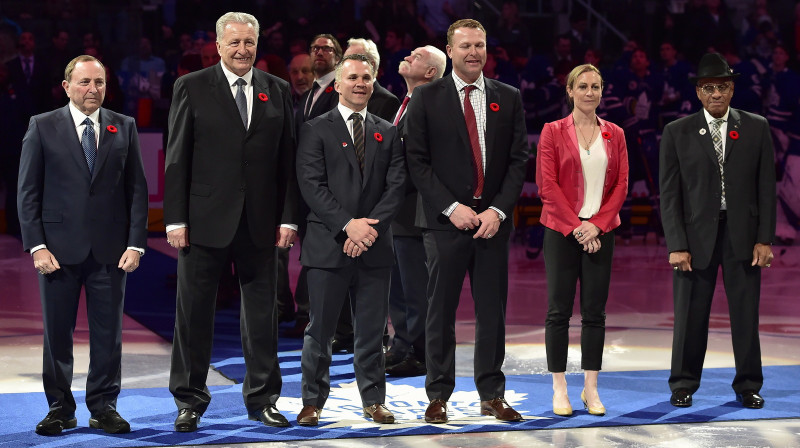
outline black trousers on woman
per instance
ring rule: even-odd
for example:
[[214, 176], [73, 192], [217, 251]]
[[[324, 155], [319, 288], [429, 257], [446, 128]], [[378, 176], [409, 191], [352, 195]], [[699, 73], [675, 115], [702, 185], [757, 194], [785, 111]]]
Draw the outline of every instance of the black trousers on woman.
[[615, 240], [613, 231], [600, 236], [601, 249], [593, 254], [586, 253], [572, 235], [565, 236], [546, 227], [543, 246], [548, 294], [548, 309], [545, 325], [545, 336], [548, 370], [552, 372], [566, 372], [569, 338], [569, 321], [572, 315], [577, 283], [580, 281], [580, 307], [582, 321], [581, 342], [581, 369], [586, 370], [601, 370], [605, 331], [605, 307], [608, 297], [612, 260]]

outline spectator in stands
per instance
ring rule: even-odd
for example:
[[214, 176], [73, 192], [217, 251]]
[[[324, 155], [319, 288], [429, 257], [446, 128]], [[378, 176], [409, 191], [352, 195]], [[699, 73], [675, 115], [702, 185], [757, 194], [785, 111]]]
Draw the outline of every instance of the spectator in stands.
[[566, 89], [572, 113], [563, 119], [545, 124], [539, 141], [536, 168], [536, 179], [543, 205], [540, 221], [545, 226], [544, 253], [548, 291], [548, 308], [545, 326], [545, 337], [548, 369], [553, 377], [553, 413], [563, 416], [572, 415], [565, 375], [569, 342], [569, 320], [572, 315], [577, 281], [581, 284], [580, 301], [582, 322], [581, 337], [581, 367], [584, 371], [584, 389], [580, 395], [585, 407], [591, 415], [605, 415], [605, 410], [597, 390], [598, 373], [601, 368], [605, 331], [605, 307], [608, 297], [615, 240], [614, 231], [621, 223], [619, 213], [627, 194], [628, 164], [625, 134], [619, 126], [597, 117], [596, 110], [602, 96], [603, 82], [599, 69], [587, 63], [573, 69], [567, 78]]
[[662, 129], [665, 124], [683, 116], [694, 110], [692, 98], [696, 98], [690, 84], [685, 82], [691, 71], [691, 66], [685, 61], [678, 58], [678, 51], [673, 41], [663, 41], [660, 45], [659, 51], [660, 57], [660, 63], [655, 69], [660, 75], [664, 82], [662, 95], [658, 101], [659, 111], [659, 119], [658, 130]]
[[126, 57], [122, 62], [119, 73], [121, 86], [125, 95], [125, 112], [136, 117], [139, 126], [148, 126], [141, 119], [143, 115], [138, 115], [141, 106], [143, 114], [148, 114], [147, 108], [153, 106], [150, 101], [140, 102], [140, 99], [149, 100], [160, 98], [161, 78], [167, 68], [163, 59], [153, 54], [150, 39], [142, 36], [139, 41], [137, 55]]
[[26, 31], [20, 34], [17, 44], [18, 52], [17, 56], [6, 63], [9, 70], [10, 82], [14, 85], [16, 90], [25, 91], [33, 101], [34, 113], [42, 113], [52, 108], [52, 95], [49, 62], [36, 51], [36, 39], [32, 32]]

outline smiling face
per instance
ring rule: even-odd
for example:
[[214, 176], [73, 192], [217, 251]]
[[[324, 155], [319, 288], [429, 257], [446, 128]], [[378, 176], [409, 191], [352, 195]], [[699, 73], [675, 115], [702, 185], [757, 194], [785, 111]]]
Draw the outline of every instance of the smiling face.
[[595, 111], [601, 100], [602, 88], [602, 78], [594, 71], [587, 71], [580, 74], [572, 85], [567, 87], [567, 94], [574, 104], [574, 108], [579, 110], [589, 116], [594, 115]]
[[341, 75], [337, 77], [334, 87], [339, 94], [340, 103], [352, 110], [358, 112], [365, 108], [373, 91], [373, 82], [372, 67], [369, 62], [346, 59], [341, 68]]
[[225, 26], [223, 35], [216, 42], [218, 52], [225, 67], [238, 76], [242, 76], [250, 70], [255, 61], [255, 57], [257, 48], [257, 37], [253, 26], [249, 24], [232, 22]]
[[75, 66], [69, 81], [63, 81], [62, 85], [71, 101], [83, 114], [90, 115], [100, 107], [104, 99], [106, 89], [105, 78], [106, 80], [105, 72], [102, 66], [96, 62], [92, 61], [87, 61], [83, 62], [78, 62]]
[[[702, 78], [697, 82], [696, 93], [704, 108], [715, 118], [722, 118], [727, 111], [733, 94], [734, 88], [732, 79], [728, 78]], [[701, 87], [710, 84], [718, 85], [729, 83], [729, 87], [725, 93], [722, 93], [715, 87], [712, 94], [706, 94]]]
[[478, 78], [486, 62], [486, 36], [484, 32], [476, 28], [461, 27], [454, 30], [452, 41], [452, 45], [447, 45], [447, 54], [452, 59], [453, 71], [460, 78], [468, 83], [474, 83]]

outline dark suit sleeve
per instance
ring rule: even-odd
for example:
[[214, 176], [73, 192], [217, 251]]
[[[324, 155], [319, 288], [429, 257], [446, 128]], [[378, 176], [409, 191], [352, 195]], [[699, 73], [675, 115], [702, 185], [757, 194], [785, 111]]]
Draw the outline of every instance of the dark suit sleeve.
[[127, 247], [145, 248], [147, 244], [148, 204], [148, 190], [143, 165], [139, 140], [135, 122], [132, 118], [127, 118], [126, 128], [131, 130], [129, 138], [128, 154], [125, 166], [125, 191], [130, 220]]
[[759, 151], [759, 168], [758, 172], [759, 178], [757, 183], [758, 193], [759, 220], [756, 238], [757, 243], [771, 244], [774, 240], [775, 236], [776, 222], [776, 183], [774, 159], [774, 150], [771, 135], [767, 121], [761, 117], [761, 141]]
[[674, 127], [668, 124], [664, 129], [660, 145], [659, 175], [660, 183], [660, 209], [668, 252], [685, 251], [689, 248], [683, 214], [683, 194], [680, 167], [674, 140]]
[[332, 231], [341, 231], [348, 222], [354, 218], [339, 203], [328, 187], [328, 177], [325, 160], [325, 144], [316, 127], [306, 122], [301, 127], [297, 155], [297, 178], [300, 191], [305, 202], [317, 217]]
[[166, 225], [178, 223], [189, 223], [189, 198], [190, 176], [192, 161], [194, 126], [190, 101], [187, 87], [181, 78], [175, 81], [173, 97], [168, 118], [169, 133], [166, 156], [164, 181], [165, 185], [164, 200], [164, 221]]
[[399, 210], [405, 196], [406, 168], [402, 145], [396, 127], [389, 127], [383, 131], [384, 135], [392, 135], [391, 146], [391, 161], [386, 175], [385, 188], [381, 197], [367, 216], [369, 218], [378, 219], [380, 222], [375, 227], [380, 235], [384, 234], [389, 228], [394, 217]]
[[278, 210], [281, 211], [279, 224], [298, 224], [299, 220], [298, 204], [299, 194], [295, 167], [296, 157], [296, 143], [295, 126], [293, 118], [293, 110], [290, 91], [285, 87], [282, 91], [284, 102], [283, 106], [285, 119], [281, 139], [279, 161], [281, 167], [278, 171], [279, 180], [277, 180], [278, 192], [277, 198], [278, 202]]
[[[507, 169], [499, 190], [492, 200], [491, 206], [500, 209], [508, 217], [513, 216], [513, 211], [522, 190], [528, 158], [527, 132], [525, 122], [525, 117], [520, 94], [518, 90], [514, 89], [513, 132], [513, 137], [509, 151], [509, 160]], [[504, 151], [504, 148], [492, 148], [496, 150]], [[487, 142], [487, 152], [491, 143]]]
[[429, 144], [429, 133], [436, 132], [436, 129], [428, 129], [428, 118], [429, 108], [426, 104], [425, 90], [416, 88], [407, 107], [404, 141], [406, 146], [406, 156], [410, 175], [414, 184], [421, 195], [424, 202], [429, 203], [433, 209], [442, 212], [458, 200], [441, 181], [433, 170]]
[[19, 170], [17, 199], [18, 203], [18, 213], [23, 242], [23, 247], [26, 252], [37, 245], [46, 244], [41, 218], [42, 202], [42, 190], [44, 179], [44, 162], [38, 123], [36, 117], [32, 117], [29, 122], [29, 126], [22, 142], [22, 149]]

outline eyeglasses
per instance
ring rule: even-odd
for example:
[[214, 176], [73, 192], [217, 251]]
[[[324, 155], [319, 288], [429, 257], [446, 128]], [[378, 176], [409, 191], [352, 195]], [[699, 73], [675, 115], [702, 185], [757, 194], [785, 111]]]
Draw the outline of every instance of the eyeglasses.
[[334, 47], [328, 46], [320, 46], [314, 45], [310, 47], [311, 53], [316, 53], [321, 51], [327, 53], [331, 53], [334, 51]]
[[729, 83], [725, 83], [721, 84], [706, 84], [700, 87], [700, 89], [704, 94], [709, 95], [713, 95], [715, 89], [721, 93], [719, 94], [726, 94], [729, 90], [731, 86]]

